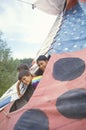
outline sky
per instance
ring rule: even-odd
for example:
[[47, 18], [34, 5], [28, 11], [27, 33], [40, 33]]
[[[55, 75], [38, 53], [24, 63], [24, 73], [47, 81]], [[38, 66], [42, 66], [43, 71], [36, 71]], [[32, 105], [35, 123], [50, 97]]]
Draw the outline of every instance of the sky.
[[[33, 10], [31, 5], [25, 3], [18, 0], [0, 0], [0, 29], [3, 33], [4, 34], [4, 38], [7, 42], [8, 47], [10, 48], [12, 52], [12, 56], [15, 60], [15, 58], [21, 59], [26, 58], [34, 58], [38, 51], [41, 47], [49, 32], [56, 18], [56, 16], [45, 13], [35, 8], [34, 10]], [[35, 2], [37, 0], [23, 0], [23, 1], [31, 3]]]

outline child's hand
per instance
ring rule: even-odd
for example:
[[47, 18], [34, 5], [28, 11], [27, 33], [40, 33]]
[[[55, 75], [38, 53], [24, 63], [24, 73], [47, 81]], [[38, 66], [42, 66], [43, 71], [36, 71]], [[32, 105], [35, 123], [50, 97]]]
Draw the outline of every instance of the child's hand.
[[24, 94], [20, 94], [18, 93], [19, 98], [21, 98], [23, 95]]

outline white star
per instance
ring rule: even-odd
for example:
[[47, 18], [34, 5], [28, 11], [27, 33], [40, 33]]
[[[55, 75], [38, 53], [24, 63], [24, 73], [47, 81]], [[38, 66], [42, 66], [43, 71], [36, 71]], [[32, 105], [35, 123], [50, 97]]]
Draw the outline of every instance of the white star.
[[68, 48], [64, 48], [64, 50], [68, 50]]
[[76, 44], [72, 47], [76, 48], [78, 46]]
[[77, 10], [75, 10], [74, 9], [73, 14], [77, 13]]
[[58, 43], [59, 47], [61, 44], [62, 43]]

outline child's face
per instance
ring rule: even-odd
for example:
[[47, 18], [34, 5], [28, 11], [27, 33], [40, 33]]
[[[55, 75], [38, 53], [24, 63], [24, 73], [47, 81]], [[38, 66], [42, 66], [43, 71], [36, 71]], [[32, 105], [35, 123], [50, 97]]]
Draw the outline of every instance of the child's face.
[[21, 80], [24, 84], [29, 85], [30, 84], [32, 80], [32, 76], [30, 75], [28, 76], [23, 76]]
[[38, 61], [38, 65], [41, 70], [44, 71], [47, 65], [47, 61], [48, 63], [47, 59], [46, 61], [42, 60], [40, 61]]

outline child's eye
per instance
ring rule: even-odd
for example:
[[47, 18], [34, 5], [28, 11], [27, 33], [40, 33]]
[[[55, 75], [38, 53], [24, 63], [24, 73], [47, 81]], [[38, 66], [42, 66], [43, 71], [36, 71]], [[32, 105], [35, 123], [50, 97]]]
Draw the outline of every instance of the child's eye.
[[24, 80], [25, 80], [25, 78], [21, 79]]

